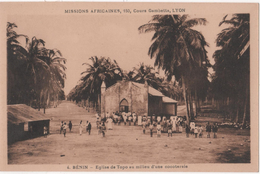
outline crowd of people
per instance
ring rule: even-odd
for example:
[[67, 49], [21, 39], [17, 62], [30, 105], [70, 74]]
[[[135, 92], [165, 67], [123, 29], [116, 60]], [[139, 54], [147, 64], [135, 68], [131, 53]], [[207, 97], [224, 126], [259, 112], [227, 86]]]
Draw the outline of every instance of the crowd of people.
[[[98, 134], [102, 134], [103, 137], [105, 137], [106, 130], [113, 130], [113, 124], [118, 125], [138, 125], [142, 126], [142, 131], [144, 135], [148, 129], [151, 137], [153, 137], [153, 134], [156, 133], [157, 137], [161, 137], [161, 133], [168, 133], [168, 137], [172, 137], [172, 133], [180, 133], [185, 131], [187, 139], [190, 135], [194, 135], [195, 138], [200, 137], [198, 138], [203, 138], [203, 131], [204, 129], [202, 125], [196, 126], [194, 122], [192, 122], [188, 125], [185, 117], [181, 117], [173, 116], [169, 117], [163, 116], [154, 116], [156, 115], [148, 116], [144, 115], [139, 118], [135, 112], [131, 113], [119, 112], [114, 112], [111, 114], [108, 112], [101, 117], [97, 112], [96, 117], [96, 125], [98, 132]], [[208, 122], [205, 127], [207, 134], [207, 138], [211, 138], [210, 137], [211, 132], [213, 132], [213, 138], [217, 138], [218, 125], [216, 122], [212, 125]], [[68, 125], [62, 120], [60, 130], [60, 134], [63, 133], [65, 138], [67, 129], [68, 127], [71, 133], [72, 126], [72, 122], [70, 120]], [[88, 121], [86, 121], [86, 131], [90, 136], [91, 130], [91, 123]], [[79, 124], [79, 134], [82, 135], [84, 126], [82, 119]]]
[[101, 125], [106, 124], [107, 124], [107, 129], [110, 130], [112, 129], [112, 123], [119, 125], [123, 124], [124, 125], [130, 125], [128, 126], [134, 125], [134, 126], [138, 124], [142, 126], [143, 133], [145, 134], [147, 128], [148, 130], [149, 128], [151, 137], [153, 136], [154, 131], [156, 132], [158, 137], [160, 137], [162, 132], [164, 132], [168, 133], [168, 136], [172, 136], [173, 131], [174, 132], [182, 132], [185, 124], [185, 120], [181, 117], [172, 117], [168, 118], [165, 116], [154, 116], [156, 115], [149, 116], [143, 115], [140, 120], [135, 112], [131, 113], [121, 112], [113, 112], [111, 115], [108, 111], [107, 113], [102, 116], [104, 117], [102, 117], [98, 114], [96, 114], [96, 124], [98, 129], [101, 129]]

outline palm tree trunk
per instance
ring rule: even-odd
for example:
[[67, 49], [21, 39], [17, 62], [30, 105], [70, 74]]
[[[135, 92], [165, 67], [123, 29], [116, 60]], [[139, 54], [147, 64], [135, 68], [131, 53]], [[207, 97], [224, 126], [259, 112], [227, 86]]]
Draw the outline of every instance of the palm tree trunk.
[[41, 90], [38, 97], [38, 111], [40, 111], [41, 103]]
[[243, 120], [242, 124], [244, 128], [246, 117], [247, 111], [248, 97], [248, 84], [246, 88], [246, 93], [244, 107]]
[[189, 95], [190, 112], [190, 116], [191, 120], [194, 120], [194, 116], [193, 103], [191, 95], [191, 93], [190, 91], [188, 95]]
[[197, 107], [199, 113], [201, 110], [201, 103], [202, 103], [201, 99], [198, 99], [198, 104], [197, 102], [198, 106], [198, 109]]
[[198, 105], [199, 107], [199, 102], [197, 94], [197, 88], [195, 88], [195, 115], [197, 116], [198, 113], [197, 113], [199, 109], [199, 108]]
[[236, 114], [235, 123], [238, 123], [239, 113], [239, 104], [237, 104]]
[[189, 126], [189, 110], [188, 106], [187, 97], [185, 83], [184, 76], [182, 76], [182, 80], [183, 94], [184, 99], [186, 107], [186, 113], [187, 123]]
[[50, 95], [49, 91], [47, 95], [47, 99], [46, 104], [48, 108], [50, 104]]
[[101, 111], [101, 94], [98, 94], [98, 113], [102, 112]]
[[212, 106], [215, 107], [215, 101], [213, 96], [212, 99]]

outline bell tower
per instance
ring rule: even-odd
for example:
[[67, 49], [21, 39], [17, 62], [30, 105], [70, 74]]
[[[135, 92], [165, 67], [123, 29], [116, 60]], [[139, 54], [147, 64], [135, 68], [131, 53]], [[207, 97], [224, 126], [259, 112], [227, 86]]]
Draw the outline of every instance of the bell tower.
[[105, 114], [105, 97], [106, 85], [104, 81], [103, 80], [101, 87], [101, 111], [100, 109], [101, 113], [101, 114]]

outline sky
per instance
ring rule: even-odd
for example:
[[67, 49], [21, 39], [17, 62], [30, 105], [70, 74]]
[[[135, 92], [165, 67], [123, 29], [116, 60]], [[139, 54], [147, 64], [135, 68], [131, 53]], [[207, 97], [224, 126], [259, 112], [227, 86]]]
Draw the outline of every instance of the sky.
[[[149, 47], [152, 43], [151, 40], [153, 33], [139, 34], [138, 27], [148, 22], [153, 17], [149, 14], [135, 15], [115, 15], [71, 15], [67, 16], [61, 15], [46, 15], [42, 16], [36, 15], [18, 15], [8, 16], [8, 21], [14, 23], [19, 27], [14, 30], [19, 34], [25, 34], [31, 38], [34, 36], [39, 39], [43, 39], [46, 43], [45, 47], [51, 49], [56, 48], [60, 50], [63, 57], [67, 59], [66, 68], [67, 66], [65, 86], [64, 90], [66, 95], [79, 82], [82, 72], [87, 69], [82, 63], [90, 63], [89, 58], [92, 56], [104, 56], [116, 60], [121, 68], [128, 71], [137, 66], [142, 62], [148, 65], [154, 65], [154, 59], [150, 59], [148, 52]], [[219, 22], [221, 21], [225, 14], [213, 15], [207, 14], [198, 16], [196, 15], [189, 14], [190, 18], [202, 17], [207, 19], [208, 23], [204, 26], [197, 26], [193, 28], [202, 33], [209, 45], [206, 49], [208, 52], [208, 56], [211, 64], [215, 64], [212, 56], [216, 48], [217, 50], [215, 41], [218, 33], [222, 30], [224, 26], [219, 27]], [[209, 73], [213, 73], [211, 69]]]

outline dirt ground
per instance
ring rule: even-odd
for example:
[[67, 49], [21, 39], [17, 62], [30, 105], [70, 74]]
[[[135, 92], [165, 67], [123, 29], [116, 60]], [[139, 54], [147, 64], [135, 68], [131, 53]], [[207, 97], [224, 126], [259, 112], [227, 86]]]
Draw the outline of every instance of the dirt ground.
[[[204, 132], [203, 138], [196, 138], [192, 135], [187, 139], [185, 133], [174, 133], [172, 137], [167, 137], [167, 134], [162, 134], [161, 138], [155, 135], [151, 138], [148, 131], [144, 135], [140, 126], [117, 125], [113, 125], [113, 130], [107, 130], [105, 138], [99, 135], [96, 126], [94, 112], [83, 109], [70, 102], [64, 101], [56, 108], [51, 108], [46, 110], [46, 116], [50, 117], [51, 121], [50, 135], [46, 138], [42, 137], [17, 142], [8, 146], [8, 163], [11, 164], [141, 164], [166, 164], [217, 163], [250, 163], [250, 130], [237, 130], [229, 128], [219, 128], [218, 139], [206, 138], [206, 133]], [[68, 132], [65, 138], [59, 131], [60, 120], [68, 122], [70, 119], [73, 123], [72, 132]], [[87, 120], [92, 123], [91, 135], [88, 135], [85, 130], [81, 136], [79, 134], [79, 123], [81, 119], [85, 125]], [[210, 118], [206, 116], [196, 118], [196, 124], [204, 125], [208, 121], [216, 121], [221, 120], [216, 117]], [[180, 106], [180, 112], [184, 108]]]

